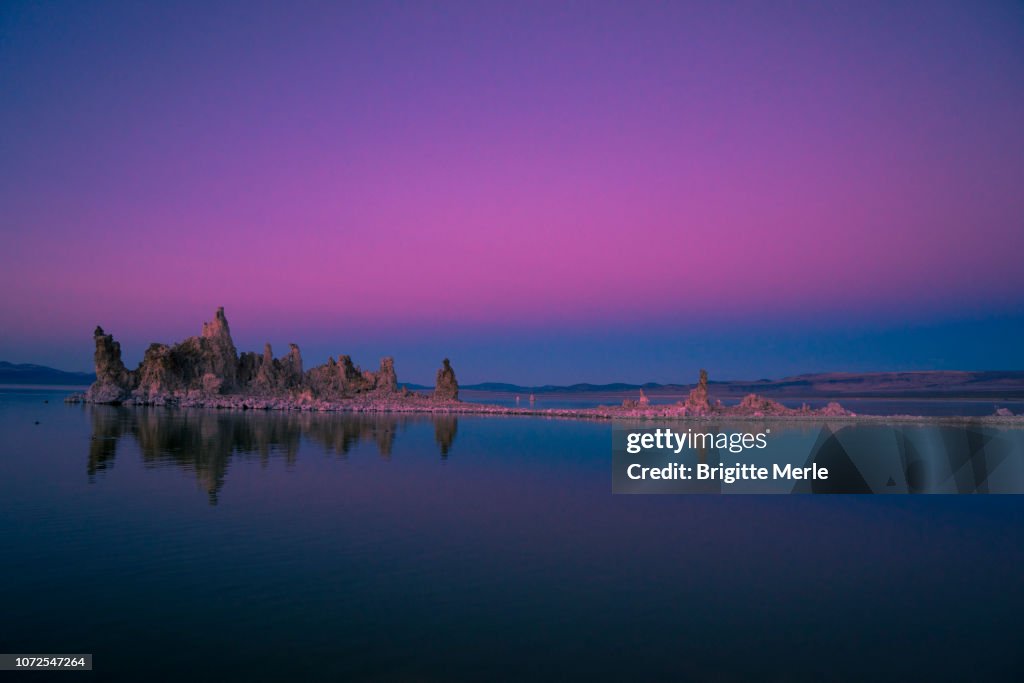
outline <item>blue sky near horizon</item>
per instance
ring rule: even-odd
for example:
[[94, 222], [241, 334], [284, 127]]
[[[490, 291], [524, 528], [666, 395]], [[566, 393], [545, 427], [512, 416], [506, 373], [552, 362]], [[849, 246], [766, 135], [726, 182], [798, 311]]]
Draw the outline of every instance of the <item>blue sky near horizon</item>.
[[[450, 356], [462, 384], [490, 381], [525, 385], [628, 382], [693, 383], [699, 368], [707, 368], [713, 380], [771, 379], [806, 373], [929, 370], [1023, 370], [1019, 340], [1024, 339], [1024, 315], [979, 317], [959, 320], [887, 326], [825, 325], [820, 330], [762, 325], [755, 329], [669, 328], [638, 332], [624, 328], [551, 335], [542, 330], [508, 329], [497, 335], [475, 332], [453, 335], [426, 328], [378, 335], [369, 339], [341, 331], [313, 331], [289, 336], [275, 330], [264, 340], [234, 323], [227, 311], [238, 351], [261, 350], [264, 342], [271, 341], [277, 356], [283, 354], [291, 340], [299, 343], [307, 368], [347, 352], [362, 368], [375, 369], [382, 355], [395, 356], [399, 381], [430, 385], [441, 358]], [[39, 363], [66, 370], [91, 371], [92, 328], [79, 334], [74, 352], [67, 355], [63, 341], [48, 348], [44, 341], [30, 355], [3, 360]], [[122, 344], [126, 364], [134, 368], [151, 341], [171, 342], [199, 332], [195, 325], [155, 338], [118, 335], [117, 328], [106, 327]], [[572, 363], [536, 362], [536, 358], [559, 359], [572, 358]], [[326, 338], [340, 341], [326, 343], [318, 340]]]

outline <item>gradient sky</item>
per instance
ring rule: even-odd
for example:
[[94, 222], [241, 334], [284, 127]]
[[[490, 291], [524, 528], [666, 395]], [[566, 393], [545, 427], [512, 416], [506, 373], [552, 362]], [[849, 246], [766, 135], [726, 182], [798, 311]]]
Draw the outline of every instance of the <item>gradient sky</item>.
[[718, 379], [768, 377], [819, 370], [1024, 369], [1024, 3], [928, 2], [528, 2], [0, 3], [0, 359], [75, 369], [91, 368], [92, 329], [98, 322], [120, 339], [129, 363], [138, 363], [146, 344], [192, 335], [223, 304], [241, 350], [300, 343], [307, 366], [346, 352], [366, 368], [394, 354], [400, 381], [428, 382], [446, 354], [464, 382], [691, 381], [702, 365]]

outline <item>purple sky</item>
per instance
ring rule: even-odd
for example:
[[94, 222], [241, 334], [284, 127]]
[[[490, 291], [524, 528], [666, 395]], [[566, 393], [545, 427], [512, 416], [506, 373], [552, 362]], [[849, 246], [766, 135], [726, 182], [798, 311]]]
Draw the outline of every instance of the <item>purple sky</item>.
[[1019, 2], [928, 2], [863, 3], [556, 3], [3, 3], [0, 10], [0, 359], [80, 369], [91, 367], [91, 330], [98, 322], [122, 341], [129, 362], [138, 362], [146, 344], [196, 334], [217, 305], [224, 305], [240, 348], [300, 343], [308, 366], [344, 352], [366, 367], [394, 354], [400, 380], [428, 382], [443, 355], [450, 355], [461, 379], [531, 382], [690, 380], [701, 365], [722, 379], [839, 369], [1024, 368], [1024, 5]]

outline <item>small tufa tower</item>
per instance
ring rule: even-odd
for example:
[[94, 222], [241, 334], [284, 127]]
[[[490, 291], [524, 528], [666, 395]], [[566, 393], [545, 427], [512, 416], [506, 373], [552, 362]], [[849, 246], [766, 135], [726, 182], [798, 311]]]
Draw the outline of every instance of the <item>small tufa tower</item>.
[[686, 409], [686, 414], [691, 415], [708, 415], [711, 411], [708, 392], [708, 374], [705, 369], [701, 369], [697, 386], [691, 391], [684, 405]]
[[438, 401], [458, 401], [458, 385], [454, 371], [448, 358], [444, 358], [442, 366], [437, 373], [433, 398]]

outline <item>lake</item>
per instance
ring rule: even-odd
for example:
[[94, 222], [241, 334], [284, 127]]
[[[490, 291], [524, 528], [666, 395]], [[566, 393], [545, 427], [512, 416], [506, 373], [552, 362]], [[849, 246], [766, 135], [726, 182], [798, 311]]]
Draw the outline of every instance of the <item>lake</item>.
[[[991, 416], [1000, 408], [1004, 408], [1016, 414], [1024, 414], [1024, 400], [1013, 399], [976, 398], [972, 399], [872, 398], [841, 397], [831, 398], [779, 398], [769, 397], [790, 408], [800, 408], [804, 403], [817, 410], [833, 400], [859, 415], [876, 415], [880, 416], [901, 415], [926, 416]], [[576, 409], [621, 405], [624, 399], [636, 400], [639, 395], [637, 391], [623, 392], [593, 392], [555, 392], [536, 394], [533, 407], [540, 409], [557, 408], [569, 408]], [[528, 394], [518, 394], [507, 392], [460, 390], [460, 398], [468, 402], [507, 406], [529, 407]], [[651, 405], [666, 405], [686, 400], [686, 394], [647, 392]], [[725, 396], [720, 398], [726, 406], [740, 403], [741, 396]], [[712, 401], [719, 397], [712, 394]]]
[[794, 496], [612, 495], [610, 474], [612, 428], [609, 423], [522, 417], [401, 417], [114, 408], [63, 404], [60, 390], [0, 389], [0, 580], [4, 608], [0, 638], [5, 653], [94, 653], [94, 672], [60, 675], [74, 680], [699, 680], [994, 679], [1024, 670], [1019, 641], [1024, 628], [1024, 500], [1018, 496]]

